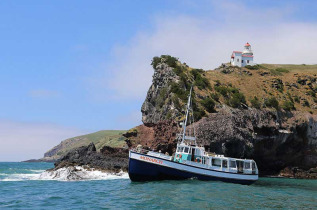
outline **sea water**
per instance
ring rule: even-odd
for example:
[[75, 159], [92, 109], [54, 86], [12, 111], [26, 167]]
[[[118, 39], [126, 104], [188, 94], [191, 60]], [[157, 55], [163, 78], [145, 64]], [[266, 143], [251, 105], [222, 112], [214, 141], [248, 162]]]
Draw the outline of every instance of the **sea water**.
[[244, 209], [263, 209], [274, 208], [297, 209], [317, 209], [317, 180], [308, 180], [277, 178], [260, 178], [255, 184], [248, 186], [244, 185], [210, 181], [189, 180], [177, 181], [161, 181], [138, 183], [132, 183], [128, 178], [127, 174], [119, 176], [92, 175], [92, 179], [87, 179], [84, 181], [67, 181], [55, 180], [41, 175], [46, 169], [54, 167], [52, 163], [0, 163], [0, 209], [10, 208], [19, 209], [94, 209], [98, 208], [121, 209], [197, 209], [205, 208], [218, 209], [229, 209], [233, 208]]

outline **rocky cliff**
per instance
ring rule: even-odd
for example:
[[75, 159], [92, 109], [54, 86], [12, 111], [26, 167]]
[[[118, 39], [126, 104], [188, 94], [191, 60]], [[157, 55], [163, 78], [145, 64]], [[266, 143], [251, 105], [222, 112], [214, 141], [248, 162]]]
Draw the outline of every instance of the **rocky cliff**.
[[87, 146], [83, 146], [78, 148], [73, 149], [57, 161], [55, 163], [55, 170], [65, 167], [76, 166], [85, 166], [103, 171], [109, 172], [113, 173], [113, 172], [117, 173], [121, 171], [127, 171], [128, 167], [128, 150], [121, 148], [114, 148], [106, 146], [101, 149], [100, 152], [97, 152], [95, 145], [92, 143]]

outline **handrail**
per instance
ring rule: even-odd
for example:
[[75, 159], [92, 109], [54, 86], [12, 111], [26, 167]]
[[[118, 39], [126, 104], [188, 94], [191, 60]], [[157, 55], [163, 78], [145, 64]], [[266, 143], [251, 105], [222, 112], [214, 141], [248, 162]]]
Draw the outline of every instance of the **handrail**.
[[141, 148], [134, 148], [129, 150], [132, 151], [142, 154], [150, 155], [156, 157], [157, 157], [168, 160], [172, 160], [172, 156], [168, 155], [158, 152], [148, 150]]

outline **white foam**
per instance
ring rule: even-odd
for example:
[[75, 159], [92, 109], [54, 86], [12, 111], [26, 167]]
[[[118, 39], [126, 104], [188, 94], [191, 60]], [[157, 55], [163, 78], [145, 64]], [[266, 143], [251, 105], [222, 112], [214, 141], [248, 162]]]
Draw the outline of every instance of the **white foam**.
[[41, 173], [45, 171], [46, 170], [34, 170], [30, 169], [29, 171], [37, 173]]
[[66, 181], [87, 180], [102, 180], [121, 179], [126, 179], [128, 178], [128, 174], [121, 171], [122, 172], [116, 173], [108, 173], [97, 170], [91, 169], [88, 170], [82, 167], [78, 166], [74, 167], [71, 167], [61, 168], [57, 170], [53, 171], [46, 171], [41, 174], [40, 177], [41, 180], [53, 180]]
[[0, 179], [0, 181], [19, 181], [34, 180], [38, 180], [38, 179], [40, 175], [41, 174], [9, 174], [10, 175], [6, 174], [8, 176], [2, 179]]
[[10, 174], [6, 177], [2, 179], [0, 179], [0, 181], [16, 181], [37, 180], [47, 180], [68, 181], [91, 180], [104, 180], [123, 179], [127, 179], [129, 178], [127, 173], [120, 171], [122, 172], [116, 173], [108, 173], [93, 169], [89, 169], [89, 170], [79, 166], [75, 166], [77, 167], [69, 167], [61, 168], [57, 170], [53, 171], [33, 170], [31, 171], [35, 172], [35, 171], [39, 173], [27, 174]]

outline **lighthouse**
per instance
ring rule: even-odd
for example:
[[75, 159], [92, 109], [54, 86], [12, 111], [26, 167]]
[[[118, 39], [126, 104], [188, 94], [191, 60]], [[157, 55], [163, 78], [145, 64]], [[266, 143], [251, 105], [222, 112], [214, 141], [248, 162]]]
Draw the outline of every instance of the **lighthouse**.
[[251, 49], [251, 45], [247, 42], [244, 46], [244, 50], [242, 52], [240, 51], [233, 51], [232, 55], [231, 56], [230, 63], [232, 66], [236, 66], [243, 67], [247, 65], [254, 65], [253, 60], [253, 53]]

